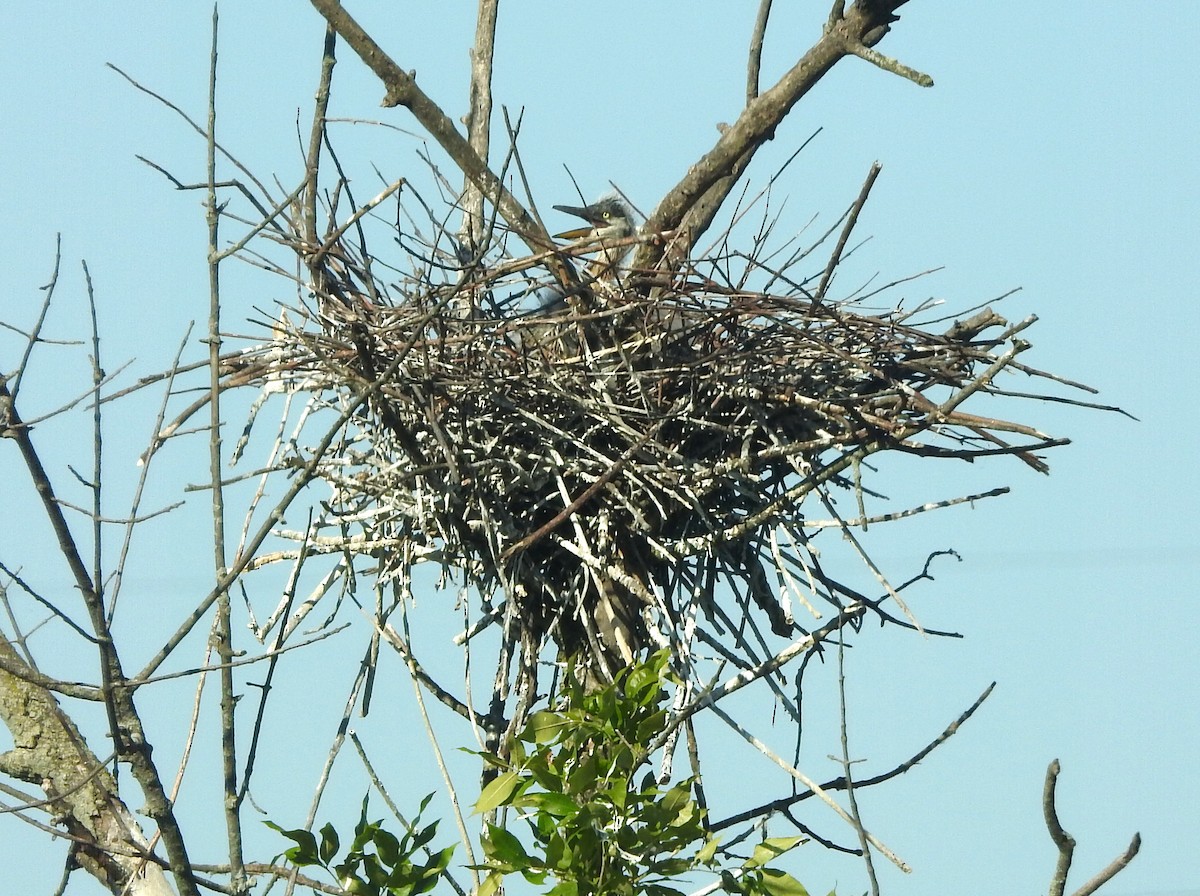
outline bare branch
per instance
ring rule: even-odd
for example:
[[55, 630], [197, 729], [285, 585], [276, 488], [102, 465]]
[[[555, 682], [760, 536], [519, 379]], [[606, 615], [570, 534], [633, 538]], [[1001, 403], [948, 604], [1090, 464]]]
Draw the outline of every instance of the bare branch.
[[[209, 386], [209, 462], [213, 560], [215, 577], [219, 578], [227, 568], [224, 490], [222, 481], [223, 459], [223, 430], [220, 399], [222, 390], [221, 351], [222, 347], [219, 231], [222, 208], [217, 199], [217, 144], [216, 140], [219, 15], [215, 4], [212, 16], [206, 133], [208, 186], [205, 206], [208, 240], [209, 321], [207, 334]], [[217, 593], [217, 607], [210, 634], [222, 667], [219, 672], [220, 708], [220, 755], [222, 766], [223, 806], [232, 885], [235, 892], [244, 891], [248, 884], [243, 865], [242, 835], [237, 780], [236, 700], [231, 662], [234, 656], [229, 592], [225, 589]]]
[[818, 299], [825, 299], [833, 274], [842, 258], [845, 247], [856, 224], [860, 213], [868, 198], [873, 185], [881, 170], [880, 163], [875, 161], [872, 165], [859, 194], [849, 212], [837, 244], [831, 256], [823, 273], [815, 294]]
[[[967, 720], [971, 718], [996, 687], [993, 681], [977, 699], [932, 741], [908, 759], [886, 772], [860, 780], [854, 785], [860, 789], [876, 785], [908, 772], [917, 765], [927, 756], [956, 733]], [[748, 809], [729, 817], [712, 823], [712, 831], [720, 831], [757, 818], [765, 817], [776, 812], [784, 812], [797, 803], [813, 798], [815, 794], [808, 791], [773, 801]], [[821, 788], [827, 792], [847, 789], [849, 785], [844, 776], [822, 783]]]
[[859, 838], [861, 855], [864, 861], [872, 896], [879, 896], [879, 886], [871, 851], [871, 843], [859, 810], [852, 771], [852, 762], [850, 758], [848, 728], [848, 712], [846, 696], [845, 653], [845, 645], [844, 632], [839, 629], [837, 646], [838, 650], [838, 682], [840, 735], [841, 753], [840, 760], [843, 770], [843, 777], [846, 783], [846, 793], [849, 806], [849, 814]]
[[84, 737], [47, 689], [33, 682], [38, 676], [26, 667], [24, 674], [14, 675], [7, 670], [25, 667], [8, 640], [0, 636], [0, 718], [13, 735], [14, 749], [0, 756], [0, 771], [43, 788], [56, 818], [74, 840], [75, 858], [85, 870], [117, 889], [141, 896], [160, 896], [171, 893], [156, 858], [146, 865], [141, 858], [150, 856], [150, 847], [133, 813], [120, 798], [116, 782], [106, 768], [106, 763], [89, 750]]
[[500, 213], [516, 233], [534, 250], [554, 250], [555, 244], [543, 227], [534, 220], [489, 168], [486, 163], [437, 104], [418, 87], [414, 73], [404, 71], [362, 28], [337, 0], [312, 0], [313, 5], [377, 76], [383, 84], [386, 92], [382, 105], [406, 107], [482, 194], [495, 203]]
[[1073, 896], [1089, 896], [1106, 883], [1127, 866], [1138, 853], [1140, 849], [1141, 842], [1140, 833], [1135, 833], [1124, 853], [1117, 857], [1094, 877], [1074, 892]]
[[873, 64], [882, 69], [912, 81], [922, 87], [932, 87], [934, 83], [930, 76], [905, 65], [896, 60], [879, 53], [865, 44], [851, 44], [851, 53]]
[[[1045, 778], [1042, 803], [1044, 817], [1051, 838], [1058, 850], [1058, 856], [1049, 889], [1049, 896], [1063, 896], [1071, 867], [1076, 840], [1062, 828], [1058, 816], [1056, 802], [1056, 783], [1062, 767], [1056, 758], [1048, 766]], [[1073, 896], [1089, 896], [1123, 869], [1139, 853], [1141, 842], [1140, 834], [1135, 833], [1127, 849], [1094, 877], [1074, 892]]]
[[[898, 17], [894, 13], [906, 0], [881, 0], [877, 2], [855, 4], [841, 15], [836, 7], [820, 38], [775, 85], [748, 104], [735, 123], [724, 129], [713, 148], [688, 169], [687, 173], [664, 197], [646, 222], [645, 229], [650, 233], [681, 231], [685, 236], [673, 246], [669, 265], [676, 265], [711, 223], [722, 203], [759, 148], [774, 137], [776, 129], [798, 101], [827, 74], [838, 61], [862, 48], [878, 42]], [[636, 269], [653, 269], [666, 251], [661, 244], [649, 243], [638, 250], [631, 265]]]
[[[474, 44], [470, 50], [471, 70], [468, 112], [466, 118], [468, 143], [479, 158], [486, 161], [489, 157], [490, 127], [492, 108], [492, 78], [495, 38], [499, 0], [479, 0]], [[482, 244], [485, 233], [484, 220], [484, 193], [469, 177], [464, 185], [462, 239], [473, 255]]]
[[764, 39], [773, 0], [760, 0], [750, 44], [747, 69], [746, 102], [749, 103], [758, 97], [762, 55]]
[[812, 779], [777, 755], [759, 739], [748, 732], [718, 706], [711, 705], [710, 710], [771, 761], [802, 783], [845, 821], [858, 831], [890, 861], [903, 871], [908, 872], [912, 869], [885, 844], [867, 830], [848, 813]]
[[320, 167], [321, 149], [325, 136], [333, 70], [336, 64], [336, 33], [332, 26], [327, 25], [324, 39], [322, 59], [310, 130], [305, 168], [306, 172], [303, 213], [302, 217], [305, 239], [309, 246], [316, 247], [319, 242], [317, 227], [317, 199], [319, 192], [318, 176]]

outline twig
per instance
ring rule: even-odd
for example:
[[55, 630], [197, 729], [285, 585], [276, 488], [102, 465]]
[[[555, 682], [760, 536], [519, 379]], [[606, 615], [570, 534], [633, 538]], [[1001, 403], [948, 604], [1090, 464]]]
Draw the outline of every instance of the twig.
[[[495, 40], [499, 0], [479, 0], [474, 42], [470, 51], [471, 69], [468, 109], [466, 121], [468, 143], [480, 159], [486, 160], [489, 156], [490, 126], [492, 111], [492, 80]], [[486, 195], [471, 178], [466, 178], [463, 193], [463, 216], [462, 239], [474, 254], [484, 242], [486, 233], [484, 225], [483, 206]]]
[[911, 868], [881, 841], [858, 823], [818, 784], [802, 772], [781, 758], [762, 742], [747, 731], [719, 707], [712, 704], [709, 709], [766, 757], [805, 786], [845, 821], [857, 830], [890, 861], [903, 871], [910, 872]]
[[[972, 704], [932, 741], [908, 759], [887, 772], [860, 780], [855, 785], [860, 789], [877, 785], [907, 772], [918, 764], [935, 749], [955, 734], [959, 729], [977, 710], [990, 695], [995, 687], [993, 681]], [[777, 812], [784, 812], [795, 804], [811, 798], [814, 794], [810, 792], [803, 792], [751, 808], [730, 817], [713, 822], [710, 829], [716, 832], [761, 817]], [[845, 777], [824, 782], [821, 786], [824, 791], [844, 790], [848, 786]]]
[[[415, 697], [425, 730], [445, 786], [461, 841], [463, 844], [472, 878], [473, 890], [477, 892], [480, 885], [479, 869], [477, 865], [471, 838], [468, 834], [459, 801], [456, 788], [445, 763], [437, 737], [429, 718], [422, 694], [422, 681], [415, 671], [416, 667], [410, 651], [405, 651], [406, 663], [409, 669]], [[407, 614], [402, 604], [401, 611], [405, 643], [411, 643]]]
[[760, 0], [751, 39], [748, 57], [746, 97], [747, 104], [759, 96], [759, 81], [764, 38], [772, 4], [772, 0]]
[[1058, 849], [1058, 857], [1054, 874], [1051, 880], [1049, 892], [1050, 896], [1063, 896], [1075, 846], [1075, 841], [1062, 827], [1057, 816], [1055, 797], [1057, 778], [1060, 771], [1060, 766], [1057, 759], [1050, 763], [1046, 773], [1042, 804], [1046, 824], [1052, 840]]
[[839, 630], [837, 646], [838, 664], [838, 681], [841, 761], [845, 783], [850, 818], [859, 838], [861, 853], [866, 869], [872, 896], [879, 896], [879, 887], [870, 848], [871, 844], [869, 835], [864, 826], [858, 806], [853, 780], [848, 737], [848, 713], [845, 683], [845, 642], [843, 630]]
[[1073, 896], [1089, 896], [1106, 883], [1127, 866], [1138, 853], [1141, 845], [1140, 834], [1135, 833], [1127, 849], [1094, 877], [1074, 892]]

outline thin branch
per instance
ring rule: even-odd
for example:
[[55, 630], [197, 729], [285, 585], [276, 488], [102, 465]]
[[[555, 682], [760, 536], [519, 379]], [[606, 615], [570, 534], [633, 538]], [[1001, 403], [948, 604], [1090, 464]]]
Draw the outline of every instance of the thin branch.
[[[415, 697], [427, 737], [446, 788], [452, 811], [467, 858], [474, 891], [478, 891], [480, 884], [479, 869], [476, 862], [471, 838], [468, 833], [455, 786], [446, 764], [435, 732], [429, 718], [422, 693], [422, 683], [415, 670], [415, 663], [409, 650], [406, 657]], [[411, 644], [411, 638], [406, 607], [402, 607], [402, 622], [404, 630], [404, 641]]]
[[760, 0], [749, 48], [747, 71], [746, 98], [747, 105], [759, 96], [759, 83], [764, 39], [773, 0]]
[[1101, 887], [1127, 866], [1138, 853], [1141, 845], [1140, 833], [1135, 833], [1124, 853], [1117, 857], [1099, 873], [1074, 892], [1073, 896], [1089, 896]]
[[[934, 750], [955, 734], [991, 694], [995, 687], [993, 681], [971, 705], [932, 741], [908, 759], [887, 772], [860, 780], [855, 785], [860, 789], [876, 785], [907, 772], [917, 765]], [[757, 806], [711, 824], [711, 830], [718, 831], [777, 812], [784, 812], [797, 803], [810, 799], [815, 795], [810, 792], [804, 792]], [[821, 786], [824, 791], [845, 790], [848, 785], [845, 777], [824, 782]]]
[[881, 165], [877, 160], [872, 165], [859, 193], [849, 212], [837, 244], [826, 266], [815, 294], [818, 299], [823, 300], [826, 296], [833, 274], [842, 258], [845, 247], [858, 219], [859, 215], [867, 200], [874, 183], [881, 170]]
[[[214, 575], [219, 578], [227, 568], [224, 501], [221, 402], [221, 314], [219, 233], [221, 210], [217, 198], [217, 177], [216, 104], [219, 22], [218, 8], [213, 4], [207, 118], [205, 134], [207, 147], [206, 168], [208, 183], [205, 206], [208, 240], [209, 320], [207, 338], [209, 365], [209, 456]], [[248, 886], [243, 854], [237, 779], [236, 701], [231, 661], [234, 655], [229, 594], [227, 588], [217, 594], [217, 607], [212, 626], [212, 637], [221, 665], [219, 676], [220, 704], [220, 754], [222, 763], [224, 820], [231, 868], [231, 884], [235, 892], [245, 891]]]
[[848, 731], [848, 710], [846, 698], [845, 651], [844, 631], [839, 629], [837, 646], [838, 666], [838, 684], [841, 754], [840, 760], [842, 765], [850, 816], [860, 841], [861, 854], [865, 864], [871, 893], [875, 896], [879, 896], [879, 885], [873, 862], [869, 835], [864, 826], [858, 806], [852, 774], [852, 763], [850, 757]]
[[909, 80], [923, 87], [931, 87], [935, 84], [931, 76], [916, 70], [863, 44], [851, 44], [852, 53], [884, 70]]
[[887, 858], [903, 871], [908, 872], [912, 869], [891, 850], [875, 836], [865, 829], [813, 780], [776, 754], [759, 739], [746, 730], [719, 707], [712, 704], [709, 709], [767, 758], [800, 782], [819, 798], [846, 822], [857, 830]]
[[319, 190], [319, 175], [321, 152], [325, 133], [333, 70], [336, 64], [336, 31], [327, 25], [324, 38], [322, 58], [310, 129], [305, 167], [306, 178], [302, 219], [306, 243], [312, 248], [319, 244], [317, 228], [317, 201]]
[[[143, 85], [113, 63], [105, 63], [106, 67], [114, 71], [136, 89], [151, 97], [178, 115], [200, 136], [208, 140], [208, 129], [194, 120], [177, 105], [171, 102], [161, 95]], [[222, 146], [216, 142], [215, 149], [241, 172], [264, 196], [269, 196], [269, 191], [253, 173]], [[150, 165], [174, 181], [162, 168], [139, 156], [143, 162]], [[258, 200], [247, 189], [242, 188], [248, 199], [257, 205]], [[233, 182], [230, 186], [241, 186]], [[176, 180], [177, 187], [183, 188]], [[264, 212], [260, 206], [259, 211]]]
[[[480, 159], [485, 161], [489, 158], [490, 127], [492, 111], [492, 75], [499, 0], [479, 0], [474, 43], [470, 51], [471, 69], [468, 110], [466, 120], [468, 143]], [[483, 207], [486, 195], [471, 178], [467, 178], [463, 192], [463, 219], [462, 236], [472, 255], [478, 251], [486, 234]]]
[[1075, 841], [1062, 827], [1057, 815], [1056, 798], [1056, 784], [1061, 768], [1057, 758], [1050, 763], [1045, 776], [1042, 804], [1045, 821], [1051, 838], [1058, 850], [1058, 857], [1049, 890], [1049, 896], [1063, 896], [1071, 865]]
[[13, 374], [6, 376], [0, 373], [0, 383], [5, 383], [12, 393], [0, 405], [0, 435], [9, 424], [4, 412], [6, 405], [15, 404], [20, 391], [21, 382], [28, 368], [34, 347], [38, 344], [56, 289], [61, 265], [62, 237], [58, 233], [56, 240], [53, 268], [48, 282], [41, 288], [44, 294], [36, 320], [27, 337], [25, 348]]
[[377, 621], [373, 620], [378, 633], [382, 635], [400, 656], [405, 663], [412, 677], [428, 690], [438, 701], [469, 722], [475, 714], [474, 710], [436, 682], [416, 659], [407, 640], [403, 637], [389, 624], [380, 625]]

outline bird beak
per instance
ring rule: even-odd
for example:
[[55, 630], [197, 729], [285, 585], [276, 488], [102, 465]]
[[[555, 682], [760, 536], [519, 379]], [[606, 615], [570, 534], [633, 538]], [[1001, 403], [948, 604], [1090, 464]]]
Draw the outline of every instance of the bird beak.
[[595, 227], [604, 223], [603, 219], [597, 214], [591, 206], [583, 207], [577, 207], [562, 205], [554, 205], [554, 209], [582, 218], [589, 222], [589, 226], [570, 230], [553, 235], [559, 239], [579, 239], [590, 235]]

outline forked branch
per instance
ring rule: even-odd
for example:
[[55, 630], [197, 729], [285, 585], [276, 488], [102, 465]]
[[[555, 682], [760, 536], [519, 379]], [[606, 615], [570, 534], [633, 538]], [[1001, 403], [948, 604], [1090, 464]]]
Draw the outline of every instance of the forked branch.
[[401, 106], [406, 107], [472, 183], [495, 203], [501, 215], [513, 230], [534, 250], [551, 250], [556, 246], [547, 232], [507, 189], [472, 145], [459, 131], [449, 116], [418, 85], [414, 73], [405, 71], [386, 53], [337, 0], [312, 0], [313, 5], [341, 37], [377, 76], [385, 87], [384, 106]]
[[[1056, 782], [1061, 769], [1059, 762], [1056, 758], [1047, 769], [1043, 794], [1043, 810], [1048, 830], [1059, 852], [1049, 891], [1049, 896], [1063, 896], [1076, 842], [1063, 828], [1058, 818], [1056, 803]], [[1090, 896], [1122, 870], [1137, 854], [1141, 846], [1140, 833], [1135, 833], [1127, 849], [1100, 872], [1075, 891], [1071, 896]]]
[[[669, 266], [687, 255], [700, 235], [708, 228], [724, 201], [756, 152], [775, 136], [775, 130], [794, 106], [846, 55], [866, 56], [874, 62], [924, 86], [933, 85], [930, 77], [886, 60], [868, 49], [880, 41], [898, 17], [895, 12], [906, 0], [859, 1], [847, 11], [836, 5], [819, 39], [775, 85], [749, 101], [736, 122], [723, 130], [713, 148], [689, 168], [684, 177], [663, 198], [644, 226], [648, 233], [682, 231], [683, 235], [672, 242], [671, 251], [679, 257], [666, 259]], [[640, 269], [656, 267], [663, 257], [664, 246], [649, 242], [639, 248], [632, 267]]]

